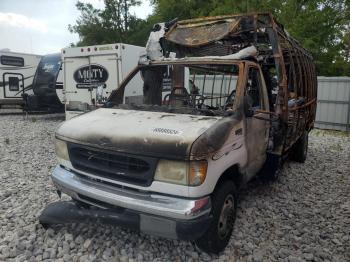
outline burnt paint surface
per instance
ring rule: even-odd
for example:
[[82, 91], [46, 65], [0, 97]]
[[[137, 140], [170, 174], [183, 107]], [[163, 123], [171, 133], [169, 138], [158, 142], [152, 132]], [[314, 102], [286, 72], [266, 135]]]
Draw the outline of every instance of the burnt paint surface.
[[243, 114], [238, 110], [237, 112], [230, 116], [223, 118], [217, 122], [202, 134], [193, 144], [190, 155], [192, 159], [206, 159], [209, 155], [214, 153], [222, 148], [222, 147], [228, 139], [234, 126], [238, 123], [243, 119]]
[[188, 149], [192, 143], [178, 143], [174, 141], [167, 141], [160, 139], [146, 140], [135, 137], [130, 137], [129, 139], [117, 140], [113, 140], [108, 137], [99, 137], [93, 134], [85, 136], [78, 140], [70, 139], [62, 136], [65, 140], [82, 144], [94, 147], [103, 149], [107, 149], [118, 152], [126, 152], [137, 155], [153, 156], [156, 157], [170, 159], [187, 159], [188, 153]]
[[[56, 137], [63, 140], [92, 147], [111, 150], [118, 152], [126, 152], [133, 154], [157, 157], [171, 159], [189, 159], [189, 152], [194, 141], [204, 132], [217, 122], [219, 121], [220, 117], [214, 117], [208, 118], [201, 116], [194, 117], [186, 115], [168, 114], [157, 112], [149, 112], [125, 110], [105, 109], [100, 109], [72, 119], [62, 124], [56, 132]], [[221, 130], [220, 136], [224, 135]]]

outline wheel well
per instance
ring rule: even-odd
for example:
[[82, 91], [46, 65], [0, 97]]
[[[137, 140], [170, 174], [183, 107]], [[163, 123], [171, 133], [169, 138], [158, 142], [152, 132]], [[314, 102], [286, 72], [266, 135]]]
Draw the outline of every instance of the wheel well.
[[215, 188], [220, 184], [228, 180], [233, 181], [236, 187], [239, 189], [242, 183], [242, 175], [239, 171], [239, 169], [238, 165], [234, 165], [224, 171], [217, 182]]

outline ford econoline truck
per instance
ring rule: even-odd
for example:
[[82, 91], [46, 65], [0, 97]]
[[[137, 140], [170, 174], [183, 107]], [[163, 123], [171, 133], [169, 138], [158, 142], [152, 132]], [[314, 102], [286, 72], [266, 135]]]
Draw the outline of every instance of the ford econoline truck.
[[[235, 221], [239, 188], [258, 174], [268, 179], [276, 179], [281, 164], [288, 155], [300, 162], [306, 161], [308, 133], [313, 127], [316, 105], [316, 78], [311, 56], [298, 42], [289, 36], [270, 14], [256, 13], [256, 14], [224, 16], [157, 24], [153, 30], [146, 48], [147, 52], [140, 60], [139, 64], [125, 79], [117, 90], [113, 91], [104, 107], [71, 119], [60, 125], [56, 132], [56, 151], [58, 163], [51, 176], [59, 194], [64, 193], [71, 197], [73, 201], [52, 203], [41, 213], [40, 222], [44, 224], [91, 221], [114, 224], [135, 229], [154, 235], [195, 241], [198, 246], [206, 252], [217, 253], [223, 250], [229, 242]], [[140, 100], [125, 100], [124, 95], [140, 76], [143, 82], [139, 87], [144, 97]]]

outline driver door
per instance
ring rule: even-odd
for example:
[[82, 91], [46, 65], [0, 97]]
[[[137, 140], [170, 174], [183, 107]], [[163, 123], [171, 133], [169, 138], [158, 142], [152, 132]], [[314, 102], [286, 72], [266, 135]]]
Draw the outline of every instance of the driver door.
[[254, 176], [261, 168], [265, 162], [266, 158], [266, 152], [268, 144], [270, 123], [269, 120], [268, 115], [260, 113], [259, 110], [269, 111], [269, 106], [267, 92], [264, 80], [260, 68], [255, 66], [248, 66], [247, 71], [247, 80], [244, 93], [245, 98], [248, 103], [249, 107], [248, 111], [252, 112], [252, 114], [246, 115], [246, 138], [248, 167], [247, 170], [248, 180]]

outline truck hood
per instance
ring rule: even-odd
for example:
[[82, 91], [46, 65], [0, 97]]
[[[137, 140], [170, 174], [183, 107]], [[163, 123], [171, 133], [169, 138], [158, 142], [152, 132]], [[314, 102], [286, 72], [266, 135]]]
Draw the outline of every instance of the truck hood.
[[63, 123], [56, 132], [56, 137], [63, 140], [74, 143], [122, 152], [174, 159], [188, 159], [193, 142], [207, 130], [223, 117], [193, 116], [195, 115], [178, 114], [118, 109], [110, 109], [101, 108], [74, 118]]

